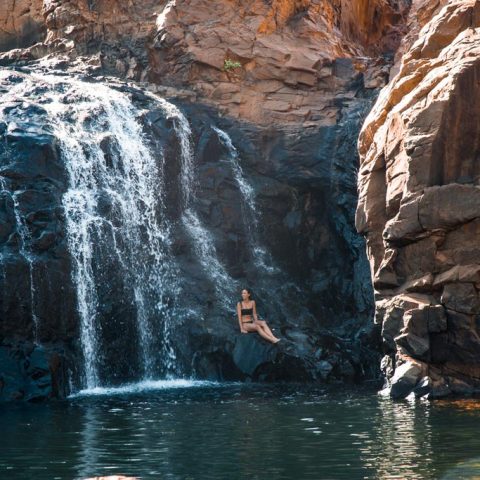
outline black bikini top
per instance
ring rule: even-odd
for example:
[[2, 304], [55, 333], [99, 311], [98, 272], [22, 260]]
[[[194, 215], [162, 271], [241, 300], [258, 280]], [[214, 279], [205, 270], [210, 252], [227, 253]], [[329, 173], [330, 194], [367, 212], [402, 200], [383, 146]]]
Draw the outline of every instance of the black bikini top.
[[247, 308], [243, 308], [243, 306], [242, 302], [240, 303], [242, 307], [241, 312], [242, 316], [245, 315], [252, 315], [253, 313], [253, 307], [246, 309]]

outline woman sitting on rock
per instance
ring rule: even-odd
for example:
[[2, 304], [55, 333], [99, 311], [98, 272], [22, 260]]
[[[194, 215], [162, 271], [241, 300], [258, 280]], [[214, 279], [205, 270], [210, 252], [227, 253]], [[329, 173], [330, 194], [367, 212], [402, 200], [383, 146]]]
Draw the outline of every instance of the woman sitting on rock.
[[258, 319], [256, 311], [256, 306], [255, 301], [250, 299], [250, 293], [247, 289], [243, 289], [241, 293], [242, 299], [241, 301], [237, 303], [237, 313], [241, 332], [243, 333], [256, 332], [265, 339], [273, 343], [277, 343], [281, 340], [274, 336], [266, 322]]

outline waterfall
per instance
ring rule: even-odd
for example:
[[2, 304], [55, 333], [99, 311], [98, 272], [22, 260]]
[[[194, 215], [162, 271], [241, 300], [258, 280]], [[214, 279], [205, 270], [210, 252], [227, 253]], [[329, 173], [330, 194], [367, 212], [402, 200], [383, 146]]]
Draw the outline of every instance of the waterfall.
[[[176, 220], [170, 218], [171, 212], [167, 204], [166, 162], [162, 149], [153, 148], [141, 122], [147, 112], [134, 105], [129, 93], [102, 84], [85, 82], [72, 77], [21, 73], [21, 80], [12, 84], [8, 92], [0, 95], [0, 101], [7, 102], [13, 100], [40, 107], [44, 130], [55, 137], [66, 173], [67, 185], [62, 197], [66, 241], [71, 260], [72, 283], [75, 289], [80, 331], [79, 341], [83, 357], [82, 387], [90, 391], [108, 386], [103, 384], [106, 377], [102, 355], [104, 345], [102, 322], [108, 321], [108, 332], [115, 332], [117, 317], [110, 313], [117, 308], [125, 308], [127, 323], [131, 317], [135, 335], [131, 340], [139, 342], [132, 351], [137, 356], [142, 383], [179, 374], [175, 351], [182, 351], [173, 342], [173, 332], [182, 319], [203, 311], [192, 305], [183, 306], [181, 300], [185, 287], [181, 274], [182, 263], [175, 258], [173, 241], [179, 231], [187, 237], [193, 257], [214, 289], [219, 311], [231, 311], [232, 300], [238, 291], [238, 281], [232, 278], [217, 252], [215, 238], [197, 209], [197, 170], [191, 125], [180, 109], [166, 100], [145, 92], [150, 101], [149, 107], [161, 109], [165, 118], [171, 119], [179, 150], [180, 215]], [[252, 258], [256, 285], [266, 296], [274, 283], [269, 280], [279, 272], [259, 237], [260, 222], [253, 188], [244, 174], [239, 153], [226, 132], [212, 126], [228, 155], [227, 160], [240, 194], [244, 225]], [[39, 323], [35, 313], [34, 258], [28, 247], [31, 234], [23, 216], [20, 195], [11, 192], [18, 231], [22, 240], [18, 251], [30, 264], [31, 302], [34, 322]], [[2, 189], [8, 191], [8, 184], [2, 180]]]
[[241, 193], [243, 218], [249, 244], [251, 255], [257, 268], [263, 273], [271, 274], [280, 272], [274, 264], [272, 259], [265, 247], [261, 244], [258, 238], [258, 209], [255, 202], [254, 188], [248, 182], [244, 175], [240, 160], [240, 156], [230, 137], [226, 132], [215, 126], [211, 126], [218, 136], [218, 137], [229, 153], [229, 160], [232, 170], [233, 176]]
[[198, 260], [215, 287], [218, 302], [227, 309], [238, 283], [231, 277], [219, 259], [215, 247], [214, 240], [207, 228], [203, 225], [194, 208], [196, 182], [194, 152], [191, 139], [192, 133], [190, 125], [184, 114], [174, 105], [162, 99], [158, 99], [152, 95], [157, 100], [167, 116], [173, 120], [174, 128], [179, 140], [181, 161], [181, 180], [183, 204], [182, 222], [191, 241]]
[[[152, 94], [145, 93], [173, 124], [179, 147], [181, 198], [181, 215], [178, 226], [168, 219], [166, 202], [165, 161], [162, 151], [153, 150], [139, 120], [145, 112], [133, 105], [129, 94], [102, 84], [85, 82], [72, 77], [36, 73], [22, 74], [6, 93], [0, 95], [3, 102], [15, 101], [39, 107], [42, 117], [42, 129], [56, 138], [69, 183], [62, 197], [65, 222], [65, 238], [71, 258], [72, 280], [75, 290], [80, 326], [80, 345], [83, 357], [82, 387], [90, 390], [101, 387], [105, 373], [102, 369], [102, 319], [115, 323], [115, 317], [104, 313], [115, 306], [106, 306], [112, 292], [118, 297], [125, 293], [124, 305], [132, 307], [138, 339], [138, 358], [143, 374], [142, 381], [148, 381], [160, 375], [168, 377], [178, 373], [172, 334], [180, 310], [178, 299], [183, 287], [179, 267], [172, 252], [172, 230], [180, 226], [189, 238], [193, 254], [215, 289], [217, 302], [227, 308], [237, 284], [231, 277], [217, 254], [214, 238], [196, 211], [196, 169], [191, 126], [179, 108], [167, 101]], [[35, 312], [34, 262], [27, 247], [30, 234], [15, 193], [10, 192], [21, 240], [20, 252], [30, 265], [32, 315], [37, 323]], [[114, 323], [107, 328], [116, 329]]]
[[[101, 85], [92, 85], [73, 82], [73, 93], [87, 96], [88, 102], [76, 102], [72, 109], [74, 113], [70, 122], [61, 117], [56, 134], [61, 142], [70, 179], [70, 187], [63, 200], [67, 216], [68, 239], [75, 266], [75, 281], [79, 286], [79, 303], [83, 326], [82, 337], [86, 358], [87, 387], [91, 388], [97, 385], [94, 349], [98, 350], [95, 328], [95, 303], [88, 298], [95, 298], [95, 282], [91, 269], [93, 240], [110, 233], [116, 257], [126, 279], [130, 281], [134, 292], [144, 372], [144, 378], [152, 378], [154, 374], [153, 361], [155, 357], [153, 346], [154, 333], [151, 318], [157, 315], [163, 316], [164, 327], [169, 321], [167, 304], [170, 296], [175, 294], [174, 276], [168, 256], [169, 226], [164, 220], [164, 203], [163, 157], [155, 158], [148, 147], [140, 125], [136, 118], [139, 113], [125, 94]], [[111, 203], [112, 219], [106, 218], [99, 214], [99, 203], [100, 193], [105, 194]], [[100, 143], [106, 138], [111, 141], [110, 153], [112, 157], [110, 166]], [[164, 342], [164, 353], [171, 358], [171, 348]], [[82, 245], [76, 252], [75, 245]], [[83, 122], [84, 128], [78, 128]]]
[[[161, 358], [165, 372], [173, 369], [175, 360], [169, 334], [172, 320], [171, 306], [178, 292], [176, 267], [170, 252], [170, 226], [165, 216], [165, 203], [164, 160], [162, 152], [152, 152], [138, 119], [143, 112], [135, 107], [127, 94], [104, 85], [85, 82], [67, 77], [32, 74], [23, 77], [23, 81], [12, 87], [9, 93], [32, 103], [31, 93], [41, 86], [42, 96], [35, 99], [47, 113], [51, 131], [58, 141], [68, 177], [68, 189], [63, 196], [68, 247], [72, 258], [72, 280], [77, 292], [77, 304], [80, 321], [80, 340], [84, 358], [84, 386], [88, 388], [99, 386], [100, 379], [99, 364], [101, 341], [99, 334], [99, 305], [98, 285], [108, 284], [107, 271], [119, 272], [126, 289], [130, 289], [135, 307], [141, 359], [145, 379], [153, 378], [158, 372], [155, 367], [155, 359]], [[163, 335], [162, 352], [156, 352], [154, 339], [158, 337], [159, 321]]]

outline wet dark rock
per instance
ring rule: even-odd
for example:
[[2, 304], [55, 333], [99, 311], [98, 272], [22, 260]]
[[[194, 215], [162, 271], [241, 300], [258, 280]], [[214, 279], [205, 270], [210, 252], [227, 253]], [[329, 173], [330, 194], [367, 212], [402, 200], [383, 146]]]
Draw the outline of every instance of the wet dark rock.
[[47, 348], [25, 343], [21, 346], [7, 345], [0, 346], [0, 401], [24, 400], [31, 402], [39, 402], [55, 398], [64, 398], [68, 391], [68, 386], [65, 368], [65, 359], [60, 350], [53, 348]]
[[449, 387], [452, 392], [457, 395], [467, 396], [472, 394], [476, 392], [476, 389], [469, 383], [458, 378], [451, 378], [449, 383]]
[[55, 243], [56, 239], [56, 233], [51, 231], [43, 231], [38, 238], [32, 245], [33, 248], [38, 251], [46, 251], [52, 247]]
[[233, 354], [233, 360], [235, 364], [246, 376], [253, 377], [256, 369], [263, 364], [273, 362], [278, 354], [278, 347], [268, 342], [263, 340], [252, 334], [242, 334], [241, 336], [237, 337]]
[[327, 379], [328, 375], [329, 375], [333, 368], [333, 367], [328, 361], [324, 360], [318, 362], [317, 367], [320, 376], [323, 380]]
[[432, 381], [431, 387], [429, 392], [427, 398], [432, 399], [446, 397], [452, 393], [449, 383], [443, 378], [439, 380]]
[[[197, 181], [195, 208], [201, 221], [211, 234], [219, 259], [238, 286], [229, 298], [219, 298], [212, 281], [203, 268], [181, 221], [182, 203], [180, 184], [179, 144], [172, 121], [139, 90], [135, 92], [135, 101], [149, 112], [141, 119], [154, 152], [163, 151], [168, 188], [166, 194], [167, 215], [172, 227], [172, 246], [183, 283], [178, 308], [182, 312], [194, 308], [196, 314], [179, 316], [172, 334], [179, 373], [213, 380], [298, 381], [358, 381], [379, 376], [379, 328], [371, 325], [373, 298], [363, 240], [355, 233], [353, 220], [356, 198], [356, 161], [355, 136], [371, 101], [351, 109], [345, 106], [342, 125], [304, 129], [274, 127], [269, 129], [221, 117], [212, 107], [176, 101], [192, 125]], [[0, 151], [0, 174], [6, 189], [0, 196], [0, 250], [3, 256], [0, 278], [0, 344], [14, 337], [32, 342], [35, 334], [34, 315], [38, 318], [38, 340], [43, 344], [58, 343], [67, 350], [65, 364], [74, 385], [80, 387], [82, 358], [79, 337], [79, 321], [70, 255], [67, 248], [62, 194], [67, 190], [67, 175], [57, 140], [51, 134], [43, 109], [21, 104], [9, 106]], [[137, 379], [142, 375], [133, 293], [127, 279], [121, 277], [114, 262], [93, 266], [99, 281], [97, 313], [101, 351], [99, 363], [101, 381], [116, 384]], [[253, 187], [258, 215], [258, 241], [271, 255], [275, 273], [268, 274], [257, 267], [249, 245], [249, 227], [226, 147], [210, 126], [217, 125], [230, 135], [240, 157], [244, 176]], [[283, 340], [274, 347], [255, 334], [240, 335], [234, 309], [240, 288], [247, 285], [254, 293], [260, 314]], [[111, 168], [117, 146], [113, 138], [107, 135], [101, 142], [107, 166]], [[111, 218], [112, 226], [117, 226], [108, 196], [98, 195], [99, 213]], [[13, 194], [29, 235], [24, 241], [15, 217]], [[159, 350], [163, 343], [161, 315], [153, 320]], [[112, 247], [95, 242], [94, 256]], [[154, 365], [160, 376], [164, 366]], [[31, 277], [35, 288], [32, 296]]]

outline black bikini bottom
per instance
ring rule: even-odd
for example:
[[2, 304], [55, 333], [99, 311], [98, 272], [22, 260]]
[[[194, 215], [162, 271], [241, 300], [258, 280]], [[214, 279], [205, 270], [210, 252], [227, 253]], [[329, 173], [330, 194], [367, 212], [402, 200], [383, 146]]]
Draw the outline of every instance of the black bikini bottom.
[[254, 321], [252, 320], [250, 321], [242, 321], [242, 323], [254, 323]]

